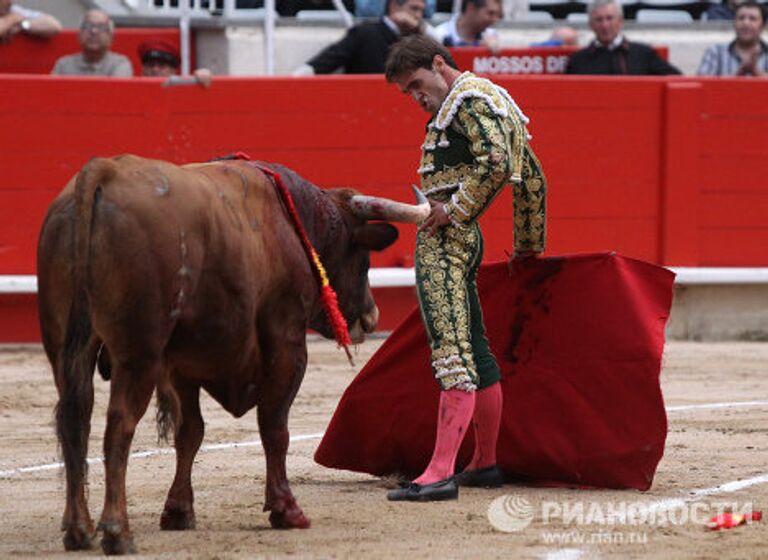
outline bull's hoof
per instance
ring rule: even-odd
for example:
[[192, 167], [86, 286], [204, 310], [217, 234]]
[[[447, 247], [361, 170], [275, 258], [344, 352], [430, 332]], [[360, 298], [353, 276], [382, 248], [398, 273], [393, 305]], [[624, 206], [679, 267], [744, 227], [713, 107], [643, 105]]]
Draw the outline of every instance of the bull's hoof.
[[93, 546], [93, 535], [91, 531], [87, 531], [80, 523], [77, 527], [71, 526], [64, 527], [65, 534], [63, 538], [63, 542], [65, 550], [69, 551], [90, 550]]
[[271, 526], [276, 529], [290, 529], [294, 528], [305, 529], [310, 527], [310, 520], [305, 516], [300, 508], [296, 507], [297, 508], [279, 512], [277, 511], [271, 511], [269, 518]]
[[182, 530], [195, 529], [195, 515], [193, 510], [186, 510], [179, 508], [166, 507], [161, 515], [160, 526], [162, 530]]
[[120, 528], [119, 524], [115, 523], [106, 524], [102, 523], [99, 527], [103, 532], [101, 543], [102, 550], [105, 555], [122, 555], [135, 553], [136, 549], [131, 535], [123, 533]]

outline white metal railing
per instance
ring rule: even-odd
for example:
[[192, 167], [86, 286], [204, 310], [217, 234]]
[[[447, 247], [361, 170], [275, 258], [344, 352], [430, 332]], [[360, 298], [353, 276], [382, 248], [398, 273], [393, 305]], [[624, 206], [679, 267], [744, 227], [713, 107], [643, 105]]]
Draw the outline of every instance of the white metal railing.
[[[727, 285], [768, 284], [768, 268], [706, 267], [669, 267], [670, 270], [676, 274], [675, 285]], [[415, 285], [415, 273], [413, 268], [374, 268], [369, 271], [369, 278], [371, 286], [376, 288], [395, 287], [407, 287]]]
[[[768, 284], [768, 268], [720, 268], [673, 267], [669, 269], [676, 273], [675, 285], [741, 285]], [[381, 268], [372, 268], [369, 272], [369, 279], [371, 287], [376, 288], [411, 287], [415, 285], [415, 273], [413, 268]], [[37, 279], [35, 275], [0, 275], [0, 294], [37, 294]]]
[[254, 10], [236, 7], [236, 0], [123, 0], [123, 3], [133, 11], [145, 15], [159, 14], [170, 15], [178, 15], [186, 9], [192, 17], [204, 17], [213, 16], [229, 18], [246, 17], [252, 17]]
[[[190, 73], [190, 19], [222, 19], [234, 22], [245, 19], [263, 18], [264, 36], [265, 70], [266, 75], [274, 75], [274, 33], [276, 18], [276, 0], [264, 0], [264, 8], [237, 8], [236, 0], [122, 0], [123, 4], [134, 13], [150, 17], [155, 16], [178, 16], [181, 35], [181, 72], [185, 75]], [[331, 0], [347, 28], [352, 27], [354, 20], [352, 15], [345, 7], [342, 0]]]
[[274, 38], [275, 16], [275, 0], [264, 0], [264, 8], [256, 10], [236, 7], [236, 0], [122, 0], [135, 13], [147, 16], [169, 15], [178, 17], [181, 37], [181, 70], [183, 75], [190, 74], [190, 22], [192, 18], [203, 19], [222, 18], [235, 21], [246, 17], [253, 18], [256, 14], [263, 16], [265, 60], [265, 74], [274, 76]]

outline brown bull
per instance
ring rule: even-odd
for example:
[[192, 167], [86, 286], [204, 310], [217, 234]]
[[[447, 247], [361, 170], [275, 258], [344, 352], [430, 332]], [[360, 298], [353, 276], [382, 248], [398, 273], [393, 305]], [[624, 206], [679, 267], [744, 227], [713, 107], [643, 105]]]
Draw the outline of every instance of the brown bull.
[[[41, 232], [38, 250], [39, 310], [44, 346], [52, 366], [59, 395], [55, 422], [66, 470], [66, 504], [62, 523], [66, 550], [88, 549], [95, 532], [86, 501], [86, 460], [93, 402], [93, 373], [100, 349], [99, 368], [111, 381], [104, 445], [106, 480], [105, 502], [98, 528], [103, 531], [101, 546], [108, 555], [134, 550], [126, 510], [125, 474], [133, 434], [156, 389], [161, 417], [171, 421], [176, 452], [176, 473], [159, 523], [163, 529], [193, 529], [195, 522], [191, 470], [205, 430], [198, 399], [201, 387], [237, 418], [255, 406], [267, 465], [265, 505], [273, 528], [309, 527], [309, 522], [290, 491], [285, 469], [288, 412], [306, 368], [306, 331], [309, 326], [332, 338], [332, 332], [320, 305], [318, 285], [273, 181], [248, 162], [233, 161], [183, 166], [129, 156], [111, 159], [95, 159], [85, 166], [51, 205]], [[264, 164], [280, 174], [290, 191], [309, 239], [320, 255], [351, 331], [373, 331], [378, 315], [367, 281], [368, 252], [387, 248], [398, 236], [393, 225], [366, 222], [367, 217], [415, 221], [427, 212], [425, 205], [388, 212], [386, 201], [357, 196], [349, 190], [322, 191], [286, 168]]]

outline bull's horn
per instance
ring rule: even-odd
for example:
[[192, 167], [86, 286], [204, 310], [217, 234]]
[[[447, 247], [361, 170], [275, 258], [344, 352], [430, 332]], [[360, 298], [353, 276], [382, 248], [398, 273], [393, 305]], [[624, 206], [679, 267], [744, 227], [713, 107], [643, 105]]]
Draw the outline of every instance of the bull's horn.
[[423, 193], [413, 186], [417, 201], [416, 205], [403, 203], [384, 198], [359, 195], [351, 196], [350, 205], [357, 216], [368, 220], [373, 219], [404, 223], [418, 223], [424, 220], [430, 213], [430, 205]]

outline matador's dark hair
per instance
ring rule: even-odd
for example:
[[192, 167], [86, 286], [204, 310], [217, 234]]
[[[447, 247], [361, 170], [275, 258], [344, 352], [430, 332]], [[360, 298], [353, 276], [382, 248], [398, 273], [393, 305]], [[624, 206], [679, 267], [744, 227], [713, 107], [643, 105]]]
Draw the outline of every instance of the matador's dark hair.
[[385, 74], [387, 82], [394, 82], [397, 78], [420, 68], [431, 69], [435, 55], [440, 55], [453, 69], [459, 69], [447, 48], [427, 36], [420, 34], [405, 36], [391, 47], [386, 63]]

